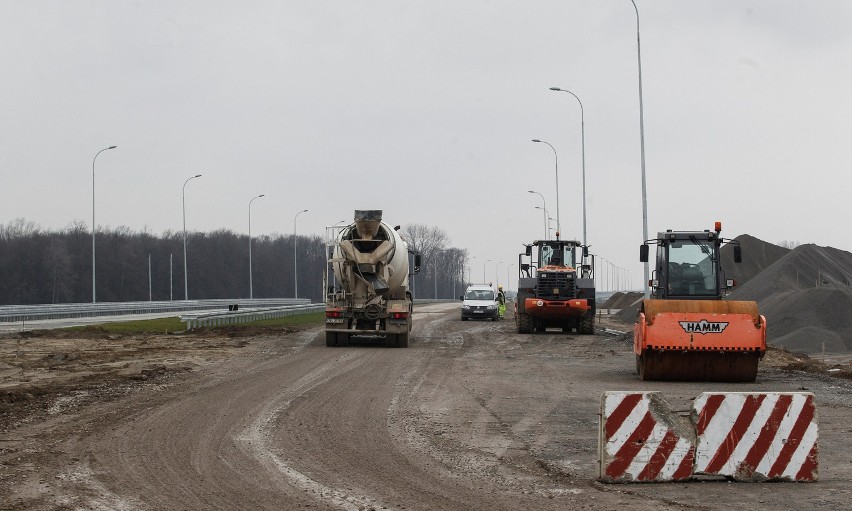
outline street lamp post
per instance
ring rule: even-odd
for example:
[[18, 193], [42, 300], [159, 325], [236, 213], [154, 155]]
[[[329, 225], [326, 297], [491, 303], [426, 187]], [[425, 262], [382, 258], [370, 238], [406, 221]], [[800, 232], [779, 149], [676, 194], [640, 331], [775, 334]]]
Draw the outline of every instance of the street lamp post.
[[183, 235], [184, 269], [185, 291], [185, 300], [188, 300], [188, 275], [186, 234], [185, 207], [185, 192], [186, 184], [191, 180], [202, 176], [200, 173], [187, 179], [183, 184], [182, 199], [183, 221]]
[[433, 280], [433, 298], [437, 300], [437, 281], [438, 277], [437, 276], [438, 262], [437, 257], [438, 259], [438, 252], [435, 253], [435, 254], [433, 266], [434, 271]]
[[583, 209], [583, 245], [587, 247], [586, 215], [586, 196], [585, 151], [584, 128], [584, 110], [583, 105], [579, 97], [571, 91], [552, 86], [549, 90], [567, 92], [576, 98], [579, 103], [581, 112], [581, 141], [582, 163], [582, 187]]
[[537, 143], [544, 143], [548, 145], [553, 150], [555, 158], [556, 193], [557, 217], [557, 240], [561, 234], [561, 228], [559, 208], [560, 204], [559, 197], [558, 170], [558, 155], [554, 147], [548, 142], [541, 140], [537, 139], [533, 139], [532, 142]]
[[484, 285], [487, 281], [486, 271], [487, 263], [491, 261], [491, 259], [487, 259], [483, 264], [483, 283]]
[[[634, 7], [636, 14], [637, 38], [638, 78], [639, 102], [640, 124], [640, 144], [641, 166], [642, 192], [643, 224], [643, 242], [648, 239], [647, 207], [646, 188], [645, 153], [644, 118], [642, 83], [641, 60], [640, 28], [638, 8], [634, 0], [630, 0]], [[650, 294], [649, 283], [649, 264], [646, 260], [644, 264], [644, 281], [643, 286], [645, 298], [649, 298]]]
[[541, 209], [543, 212], [545, 228], [545, 240], [549, 240], [549, 234], [551, 230], [549, 220], [554, 220], [549, 216], [549, 212], [546, 208], [538, 206], [533, 206], [537, 209]]
[[250, 292], [250, 299], [253, 299], [253, 289], [252, 266], [252, 247], [251, 224], [251, 206], [253, 201], [257, 199], [265, 196], [265, 194], [261, 194], [252, 198], [249, 203], [248, 208], [248, 224], [249, 258], [249, 270]]
[[95, 230], [96, 232], [95, 223], [95, 161], [100, 153], [107, 150], [115, 149], [118, 146], [112, 145], [97, 152], [93, 159], [92, 172], [92, 187], [93, 191], [92, 196], [92, 272], [92, 302], [96, 304], [96, 277], [95, 238]]
[[545, 241], [547, 238], [548, 231], [547, 227], [547, 223], [546, 202], [544, 196], [540, 193], [536, 191], [530, 190], [529, 189], [528, 193], [536, 194], [540, 196], [542, 198], [543, 204], [543, 220], [545, 231]]
[[296, 233], [297, 219], [300, 214], [308, 212], [308, 210], [306, 209], [297, 213], [294, 217], [294, 281], [294, 297], [298, 299], [298, 279], [297, 258], [296, 243], [297, 245]]
[[508, 291], [510, 287], [511, 281], [511, 268], [517, 265], [515, 265], [511, 263], [507, 265], [507, 272], [506, 291]]
[[499, 265], [502, 264], [506, 264], [502, 261], [500, 261], [496, 263], [495, 268], [495, 279], [498, 289], [500, 285], [499, 280]]

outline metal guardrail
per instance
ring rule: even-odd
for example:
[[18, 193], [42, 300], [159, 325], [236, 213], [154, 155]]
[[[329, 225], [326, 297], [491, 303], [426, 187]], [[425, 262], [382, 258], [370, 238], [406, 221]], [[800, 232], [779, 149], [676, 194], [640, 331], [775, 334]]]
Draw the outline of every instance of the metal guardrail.
[[[242, 323], [308, 313], [324, 311], [326, 307], [324, 303], [316, 304], [306, 304], [267, 308], [193, 314], [185, 314], [180, 316], [180, 320], [186, 324], [188, 330], [200, 327], [211, 327]], [[442, 299], [415, 299], [414, 304], [421, 304], [450, 302], [454, 300]]]
[[24, 322], [53, 319], [141, 314], [165, 313], [170, 312], [178, 313], [186, 311], [224, 309], [236, 304], [241, 308], [254, 309], [261, 307], [275, 307], [310, 304], [310, 299], [282, 298], [275, 299], [225, 299], [178, 301], [120, 302], [26, 305], [12, 305], [0, 306], [0, 323], [9, 322]]
[[189, 330], [200, 327], [212, 327], [270, 319], [313, 312], [325, 311], [325, 304], [309, 304], [304, 304], [279, 307], [203, 313], [181, 315], [180, 320], [186, 324], [186, 329]]

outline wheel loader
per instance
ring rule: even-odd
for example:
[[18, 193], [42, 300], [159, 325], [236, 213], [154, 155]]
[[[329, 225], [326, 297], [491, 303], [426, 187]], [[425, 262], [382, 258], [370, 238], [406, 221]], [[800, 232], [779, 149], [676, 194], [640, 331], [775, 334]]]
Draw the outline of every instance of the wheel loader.
[[594, 257], [589, 258], [590, 264], [581, 264], [577, 257], [578, 248], [582, 248], [582, 256], [589, 257], [588, 249], [577, 241], [561, 240], [537, 240], [526, 246], [525, 253], [519, 254], [519, 279], [515, 310], [516, 325], [519, 333], [543, 332], [548, 328], [561, 328], [564, 333], [576, 329], [579, 334], [594, 334], [595, 322], [595, 310]]
[[634, 348], [637, 372], [642, 380], [710, 381], [725, 382], [754, 382], [759, 362], [766, 350], [766, 318], [759, 314], [756, 302], [724, 300], [725, 295], [736, 282], [726, 278], [720, 264], [720, 251], [723, 244], [732, 243], [735, 263], [742, 262], [741, 247], [737, 241], [721, 238], [721, 222], [715, 222], [714, 230], [694, 231], [669, 231], [658, 233], [657, 239], [647, 240], [640, 248], [640, 262], [648, 262], [649, 245], [656, 244], [656, 262], [651, 278], [651, 298], [643, 299], [634, 328]]

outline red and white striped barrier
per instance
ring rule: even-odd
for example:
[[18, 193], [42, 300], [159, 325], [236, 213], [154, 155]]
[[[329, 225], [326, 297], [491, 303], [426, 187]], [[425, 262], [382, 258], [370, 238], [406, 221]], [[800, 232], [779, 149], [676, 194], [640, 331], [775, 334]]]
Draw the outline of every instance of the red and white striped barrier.
[[690, 423], [671, 411], [669, 406], [657, 392], [605, 392], [602, 398], [599, 439], [600, 469], [599, 479], [606, 482], [655, 482], [684, 480], [691, 476], [695, 449], [694, 433]]
[[743, 481], [783, 480], [792, 481], [816, 481], [818, 469], [818, 425], [813, 393], [704, 393], [694, 401], [692, 415], [697, 435], [694, 474], [720, 475]]

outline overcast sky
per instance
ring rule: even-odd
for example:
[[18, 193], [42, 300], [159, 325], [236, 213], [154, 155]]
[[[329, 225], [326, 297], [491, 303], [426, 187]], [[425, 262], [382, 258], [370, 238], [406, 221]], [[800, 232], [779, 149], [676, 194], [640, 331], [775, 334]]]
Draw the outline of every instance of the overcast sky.
[[[382, 209], [390, 225], [418, 223], [443, 227], [454, 246], [470, 251], [474, 281], [493, 276], [498, 260], [503, 283], [510, 263], [514, 283], [521, 244], [544, 236], [539, 190], [552, 217], [557, 218], [554, 154], [548, 146], [530, 142], [535, 137], [551, 143], [559, 155], [559, 213], [564, 238], [582, 239], [580, 104], [569, 94], [547, 90], [553, 85], [573, 91], [582, 100], [585, 112], [587, 235], [592, 251], [631, 271], [633, 287], [641, 287], [642, 222], [636, 16], [630, 0], [480, 1], [84, 1], [0, 0], [0, 223], [23, 218], [53, 230], [79, 220], [92, 225], [92, 158], [102, 147], [119, 146], [98, 156], [95, 168], [97, 225], [159, 232], [182, 229], [181, 190], [188, 176], [204, 174], [186, 185], [186, 229], [248, 231], [248, 203], [254, 195], [267, 194], [252, 205], [252, 234], [293, 233], [293, 217], [299, 210], [298, 233], [323, 235], [325, 226], [351, 219], [354, 209]], [[706, 229], [721, 219], [726, 238], [746, 233], [772, 243], [788, 240], [852, 250], [848, 194], [852, 186], [852, 1], [636, 0], [640, 12], [649, 231]]]

